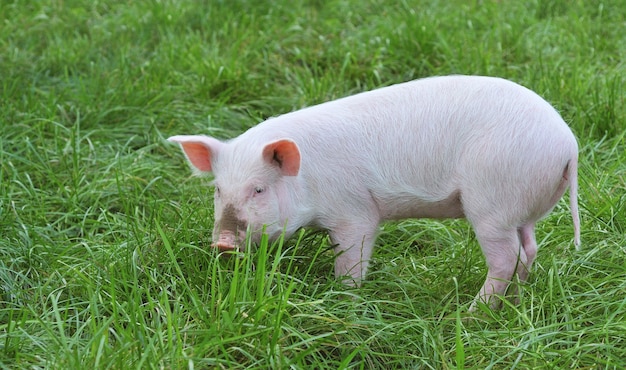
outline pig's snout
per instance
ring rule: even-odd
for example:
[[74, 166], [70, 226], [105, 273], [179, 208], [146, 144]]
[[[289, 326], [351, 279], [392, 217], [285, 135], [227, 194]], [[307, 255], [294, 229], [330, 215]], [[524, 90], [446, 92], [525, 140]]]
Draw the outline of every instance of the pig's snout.
[[220, 232], [216, 242], [213, 243], [212, 246], [219, 249], [221, 251], [231, 251], [239, 249], [237, 246], [238, 244], [234, 233], [230, 231], [224, 231]]
[[241, 247], [244, 240], [247, 228], [247, 223], [237, 217], [238, 212], [233, 205], [230, 204], [225, 207], [219, 220], [216, 221], [213, 233], [213, 242], [212, 246], [219, 249], [221, 251], [233, 251], [243, 249]]

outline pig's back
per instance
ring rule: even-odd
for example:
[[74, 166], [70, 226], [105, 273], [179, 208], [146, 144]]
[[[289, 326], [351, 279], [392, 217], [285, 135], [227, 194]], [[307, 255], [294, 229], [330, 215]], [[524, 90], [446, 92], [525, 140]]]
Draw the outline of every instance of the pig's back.
[[476, 173], [476, 166], [489, 170], [501, 165], [503, 171], [530, 172], [529, 168], [554, 157], [549, 148], [557, 146], [565, 148], [555, 156], [564, 158], [577, 149], [573, 134], [555, 110], [534, 92], [512, 82], [498, 78], [471, 76], [449, 76], [422, 79], [367, 92], [307, 108], [271, 119], [247, 132], [262, 141], [280, 138], [292, 138], [298, 145], [302, 153], [302, 175], [310, 177], [309, 182], [323, 182], [323, 186], [334, 186], [362, 187], [385, 203], [400, 194], [434, 202], [449, 198], [465, 182]]

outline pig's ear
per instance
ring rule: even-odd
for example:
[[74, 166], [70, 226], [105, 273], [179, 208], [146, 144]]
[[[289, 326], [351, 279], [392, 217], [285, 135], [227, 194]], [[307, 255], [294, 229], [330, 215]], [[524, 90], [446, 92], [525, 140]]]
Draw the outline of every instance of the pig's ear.
[[223, 144], [218, 140], [207, 136], [199, 135], [179, 135], [168, 138], [168, 141], [179, 143], [185, 155], [192, 166], [196, 169], [202, 172], [212, 172], [212, 160], [221, 146]]
[[300, 152], [298, 147], [295, 142], [287, 139], [282, 139], [266, 145], [263, 150], [263, 157], [264, 161], [272, 165], [279, 167], [282, 174], [286, 176], [295, 176], [298, 174], [300, 166]]

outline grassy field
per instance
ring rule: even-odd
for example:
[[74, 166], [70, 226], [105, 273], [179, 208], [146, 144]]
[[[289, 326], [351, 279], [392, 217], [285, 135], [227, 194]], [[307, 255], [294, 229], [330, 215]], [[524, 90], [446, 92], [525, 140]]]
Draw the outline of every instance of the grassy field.
[[[356, 369], [431, 368], [435, 369], [626, 368], [626, 31], [626, 1], [503, 1], [279, 0], [275, 1], [105, 0], [1, 1], [0, 12], [0, 368], [111, 369], [189, 368]], [[466, 221], [411, 220], [383, 225], [368, 280], [361, 289], [346, 288], [334, 280], [328, 237], [307, 231], [285, 242], [259, 245], [241, 258], [222, 259], [209, 247], [213, 215], [210, 180], [192, 177], [179, 149], [164, 141], [169, 135], [201, 133], [224, 138], [235, 136], [267, 117], [369, 89], [421, 77], [448, 74], [476, 74], [506, 77], [539, 92], [560, 111], [579, 139], [582, 249], [575, 252], [569, 208], [564, 200], [538, 227], [539, 255], [528, 282], [523, 285], [521, 304], [468, 316], [467, 310], [487, 271], [477, 242]]]

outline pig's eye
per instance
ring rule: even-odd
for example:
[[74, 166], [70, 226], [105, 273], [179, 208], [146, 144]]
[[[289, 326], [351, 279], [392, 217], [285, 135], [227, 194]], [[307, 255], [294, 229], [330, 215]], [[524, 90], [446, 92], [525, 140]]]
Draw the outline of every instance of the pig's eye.
[[220, 194], [220, 188], [216, 186], [215, 189], [215, 196], [219, 196]]
[[266, 190], [263, 187], [259, 186], [255, 187], [254, 190], [255, 194], [260, 194], [264, 192]]

